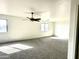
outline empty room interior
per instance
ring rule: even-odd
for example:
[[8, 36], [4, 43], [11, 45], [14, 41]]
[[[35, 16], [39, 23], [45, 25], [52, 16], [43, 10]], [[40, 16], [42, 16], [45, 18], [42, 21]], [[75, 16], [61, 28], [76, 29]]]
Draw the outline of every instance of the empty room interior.
[[0, 0], [0, 59], [67, 59], [68, 51], [68, 44], [69, 36], [70, 20], [70, 0]]

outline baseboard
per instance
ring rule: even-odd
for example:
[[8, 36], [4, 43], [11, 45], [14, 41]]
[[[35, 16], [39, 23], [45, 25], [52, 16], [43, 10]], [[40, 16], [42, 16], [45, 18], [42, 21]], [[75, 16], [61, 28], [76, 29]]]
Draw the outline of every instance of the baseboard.
[[1, 44], [12, 43], [17, 42], [24, 41], [28, 40], [26, 41], [38, 39], [42, 39], [50, 37], [52, 37], [52, 35], [48, 36], [46, 36], [34, 38], [29, 39], [25, 39], [13, 41], [1, 42], [0, 43]]

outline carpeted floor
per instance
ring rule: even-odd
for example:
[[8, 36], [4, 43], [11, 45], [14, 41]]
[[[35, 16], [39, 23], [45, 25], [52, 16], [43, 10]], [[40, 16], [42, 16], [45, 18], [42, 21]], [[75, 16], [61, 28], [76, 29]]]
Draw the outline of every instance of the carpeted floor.
[[[67, 40], [63, 40], [48, 38], [40, 38], [42, 39], [28, 40], [24, 41], [14, 42], [2, 44], [0, 46], [0, 59], [67, 59], [67, 49], [68, 45], [67, 42], [68, 44]], [[7, 53], [6, 53], [5, 54], [3, 50], [1, 50], [1, 46], [2, 48], [6, 46], [7, 46], [15, 49], [20, 50], [20, 51], [12, 53], [8, 53], [9, 52], [11, 51], [9, 49]]]

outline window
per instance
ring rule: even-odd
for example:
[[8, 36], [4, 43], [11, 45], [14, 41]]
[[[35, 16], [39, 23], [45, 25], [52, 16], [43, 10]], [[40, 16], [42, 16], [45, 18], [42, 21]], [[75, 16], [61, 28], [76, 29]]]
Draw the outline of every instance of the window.
[[7, 20], [0, 20], [0, 32], [7, 32]]
[[41, 31], [44, 32], [48, 32], [48, 26], [49, 28], [48, 23], [42, 23], [41, 26]]

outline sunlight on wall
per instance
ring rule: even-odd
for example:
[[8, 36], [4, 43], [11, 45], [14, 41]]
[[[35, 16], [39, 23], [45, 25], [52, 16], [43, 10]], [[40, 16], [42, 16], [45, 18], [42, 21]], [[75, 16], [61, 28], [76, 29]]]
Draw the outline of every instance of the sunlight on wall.
[[69, 38], [69, 24], [64, 22], [65, 23], [61, 22], [57, 22], [59, 23], [56, 23], [56, 27], [55, 30], [56, 28], [55, 32], [56, 36], [60, 38], [70, 39]]

